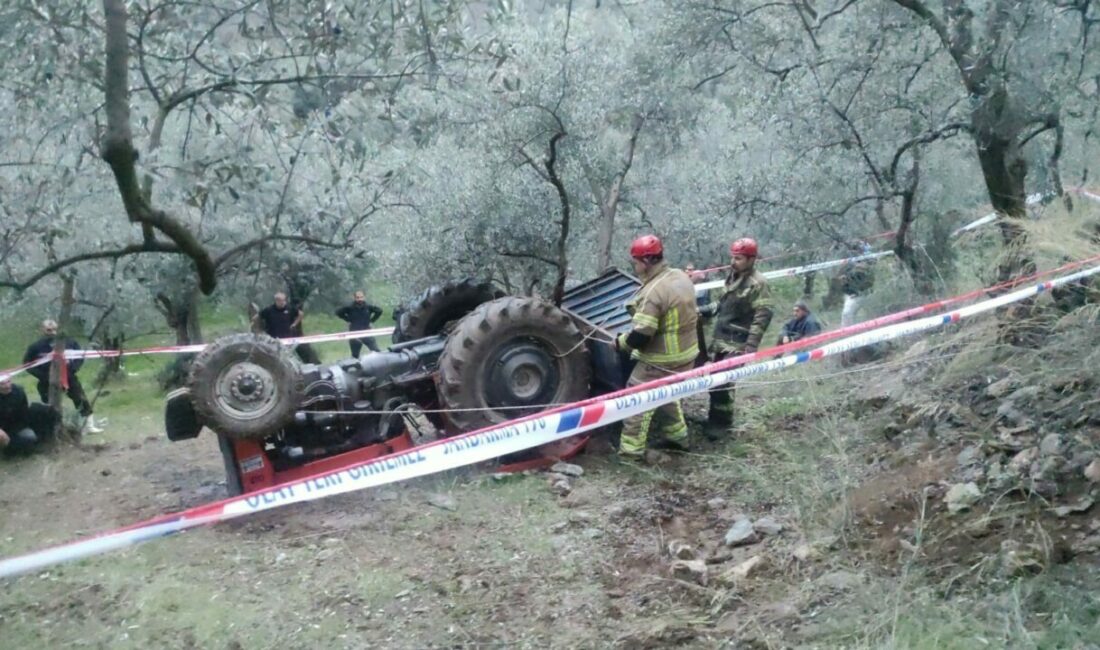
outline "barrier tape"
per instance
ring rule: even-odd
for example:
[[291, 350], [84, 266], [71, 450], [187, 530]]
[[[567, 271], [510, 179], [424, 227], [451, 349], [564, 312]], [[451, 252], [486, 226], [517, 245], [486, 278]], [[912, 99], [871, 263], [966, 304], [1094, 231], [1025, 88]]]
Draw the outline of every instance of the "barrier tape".
[[[158, 354], [184, 354], [201, 352], [208, 344], [196, 344], [180, 346], [157, 346], [128, 350], [65, 350], [65, 359], [95, 359]], [[286, 345], [342, 341], [361, 338], [390, 335], [395, 331], [393, 327], [310, 335], [279, 340]], [[893, 251], [884, 251], [857, 256], [782, 269], [763, 273], [764, 277], [768, 279], [791, 277], [838, 266], [846, 263], [892, 255]], [[0, 370], [0, 375], [14, 376], [36, 366], [48, 364], [51, 357], [47, 355], [35, 361], [5, 370]], [[724, 279], [695, 285], [698, 291], [724, 286]]]
[[1071, 191], [1081, 196], [1088, 198], [1093, 201], [1100, 202], [1100, 193], [1094, 192], [1081, 187], [1071, 189]]
[[[761, 262], [771, 261], [809, 252], [817, 249], [802, 249], [798, 250], [785, 252], [765, 257], [761, 257], [756, 261]], [[889, 238], [896, 235], [896, 231], [891, 230], [864, 237], [859, 239], [842, 242], [848, 244], [854, 244], [858, 242], [869, 242], [874, 239]], [[728, 270], [731, 266], [727, 264], [698, 270], [695, 270], [696, 273], [709, 274], [717, 271]]]
[[[880, 251], [856, 256], [804, 265], [761, 273], [765, 279], [773, 279], [801, 275], [843, 265], [847, 263], [865, 260], [871, 260], [893, 255], [894, 251]], [[706, 290], [723, 287], [727, 280], [723, 279], [696, 284], [697, 293]]]
[[[1100, 266], [1095, 266], [942, 314], [879, 327], [832, 342], [815, 349], [738, 367], [732, 367], [762, 354], [744, 355], [644, 384], [491, 427], [434, 442], [367, 462], [144, 522], [100, 536], [0, 561], [0, 578], [16, 576], [58, 564], [116, 550], [204, 525], [281, 507], [437, 473], [558, 441], [654, 409], [656, 407], [755, 375], [781, 369], [946, 325], [1040, 294], [1052, 288], [1099, 274]], [[775, 354], [777, 348], [763, 354]]]
[[[180, 346], [156, 346], [127, 350], [65, 350], [66, 360], [81, 359], [112, 358], [154, 354], [181, 354], [201, 352], [208, 344], [196, 344]], [[393, 327], [310, 335], [277, 340], [288, 346], [306, 343], [330, 342], [390, 335], [395, 331]], [[7, 370], [0, 370], [0, 375], [14, 376], [31, 368], [50, 363], [51, 355], [44, 355], [38, 359]]]
[[[980, 227], [996, 221], [1000, 214], [994, 211], [953, 231], [951, 236], [955, 237], [965, 232], [971, 231]], [[1068, 188], [1065, 191], [1087, 198], [1096, 202], [1100, 202], [1100, 194], [1086, 189], [1082, 187]], [[1035, 193], [1026, 197], [1026, 205], [1030, 206], [1054, 195], [1044, 195], [1039, 193]]]

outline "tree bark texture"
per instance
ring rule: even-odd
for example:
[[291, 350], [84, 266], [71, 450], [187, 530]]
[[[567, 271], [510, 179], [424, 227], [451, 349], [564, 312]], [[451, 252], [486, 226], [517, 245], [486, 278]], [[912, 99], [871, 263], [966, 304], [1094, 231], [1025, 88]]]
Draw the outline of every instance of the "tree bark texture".
[[104, 0], [106, 23], [106, 61], [104, 77], [107, 126], [101, 145], [101, 156], [111, 167], [127, 214], [131, 222], [142, 225], [146, 245], [154, 244], [149, 231], [156, 231], [168, 238], [184, 254], [193, 261], [198, 277], [200, 290], [209, 295], [216, 286], [216, 267], [208, 251], [186, 227], [164, 212], [153, 208], [142, 189], [136, 169], [137, 152], [134, 148], [130, 120], [129, 61], [129, 40], [127, 32], [127, 14], [124, 0]]

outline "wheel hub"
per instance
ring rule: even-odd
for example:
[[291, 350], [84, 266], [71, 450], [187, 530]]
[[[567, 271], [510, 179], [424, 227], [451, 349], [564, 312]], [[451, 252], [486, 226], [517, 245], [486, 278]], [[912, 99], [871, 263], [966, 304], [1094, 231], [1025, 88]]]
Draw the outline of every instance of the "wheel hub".
[[556, 359], [540, 342], [524, 341], [504, 346], [487, 366], [486, 387], [486, 403], [492, 407], [515, 406], [532, 406], [546, 404], [556, 392], [560, 378]]
[[276, 405], [275, 384], [273, 375], [266, 368], [249, 361], [242, 361], [227, 367], [219, 376], [216, 383], [215, 396], [219, 407], [239, 418], [249, 418], [258, 417], [270, 411]]

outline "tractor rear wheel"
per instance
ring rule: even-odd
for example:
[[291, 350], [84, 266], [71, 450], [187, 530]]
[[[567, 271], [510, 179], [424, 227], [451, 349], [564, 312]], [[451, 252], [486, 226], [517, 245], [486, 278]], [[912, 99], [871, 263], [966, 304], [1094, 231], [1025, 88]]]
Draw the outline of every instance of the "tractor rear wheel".
[[439, 393], [443, 408], [449, 409], [450, 433], [464, 432], [499, 423], [541, 410], [550, 406], [588, 397], [591, 378], [591, 369], [583, 336], [567, 314], [550, 303], [531, 298], [506, 297], [483, 304], [463, 319], [449, 336], [439, 361]]
[[303, 386], [297, 362], [288, 348], [275, 339], [264, 335], [236, 334], [221, 338], [205, 348], [193, 361], [189, 381], [192, 402], [202, 423], [216, 432], [230, 438], [263, 438], [276, 432], [290, 423], [303, 395]]
[[397, 318], [391, 340], [397, 343], [435, 335], [442, 333], [448, 323], [462, 318], [482, 304], [501, 297], [503, 293], [487, 282], [480, 282], [470, 279], [430, 287], [415, 299], [406, 304]]

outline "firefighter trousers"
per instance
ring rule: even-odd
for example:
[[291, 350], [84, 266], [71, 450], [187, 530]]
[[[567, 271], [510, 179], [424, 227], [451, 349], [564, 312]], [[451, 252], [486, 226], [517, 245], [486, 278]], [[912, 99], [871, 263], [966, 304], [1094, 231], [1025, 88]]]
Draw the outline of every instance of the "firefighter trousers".
[[[650, 433], [655, 433], [670, 442], [686, 447], [688, 436], [688, 431], [679, 400], [647, 412], [625, 419], [620, 440], [620, 455], [638, 458], [644, 457]], [[640, 362], [635, 365], [628, 381], [627, 386], [634, 386], [692, 369], [694, 362], [673, 368], [664, 368]]]
[[[713, 389], [709, 393], [708, 423], [723, 426], [729, 426], [733, 424], [734, 414], [735, 383], [731, 383], [726, 386]], [[731, 357], [740, 355], [744, 351], [730, 351], [726, 352], [714, 352], [712, 363]]]

